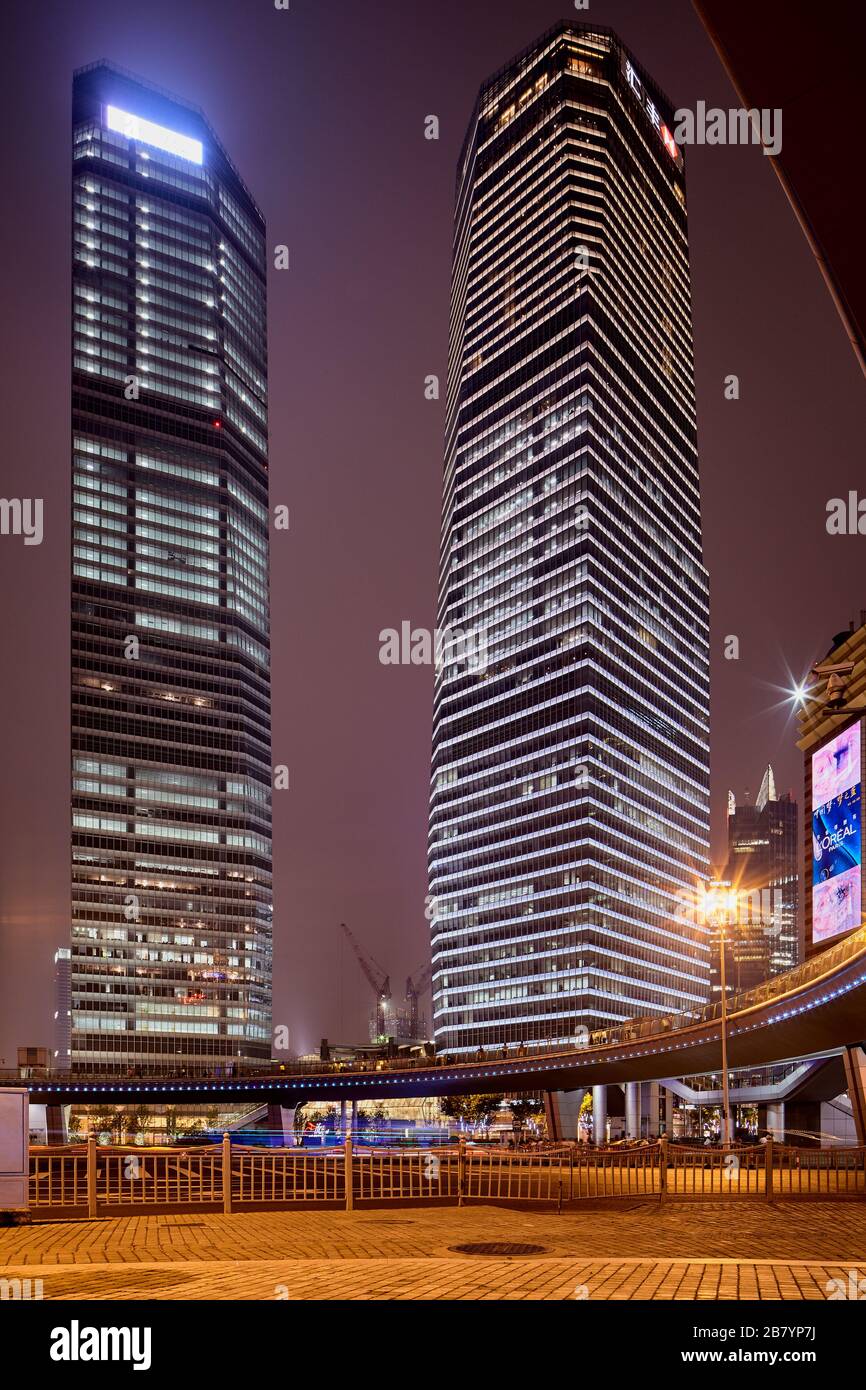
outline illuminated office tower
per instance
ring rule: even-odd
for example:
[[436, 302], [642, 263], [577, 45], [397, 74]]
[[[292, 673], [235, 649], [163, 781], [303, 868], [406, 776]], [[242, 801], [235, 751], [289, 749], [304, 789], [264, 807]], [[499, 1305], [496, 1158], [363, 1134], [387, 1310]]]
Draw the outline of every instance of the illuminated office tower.
[[728, 793], [728, 860], [724, 876], [739, 892], [741, 903], [737, 936], [744, 936], [749, 925], [760, 926], [767, 948], [766, 975], [775, 975], [795, 967], [801, 960], [799, 921], [799, 867], [801, 847], [798, 835], [798, 807], [791, 793], [778, 794], [772, 767], [768, 765], [764, 773], [757, 798], [753, 804], [747, 796], [745, 802], [737, 804], [733, 791]]
[[437, 673], [435, 690], [429, 852], [436, 1039], [446, 1052], [507, 1042], [556, 1042], [628, 1017], [692, 1009], [709, 997], [709, 937], [694, 923], [690, 896], [708, 868], [708, 581], [702, 558], [684, 167], [666, 97], [610, 31], [567, 23], [552, 30], [482, 86], [462, 151], [457, 178], [438, 627], [463, 634]]
[[73, 231], [72, 918], [71, 951], [72, 1063], [78, 1069], [209, 1067], [271, 1055], [271, 869], [265, 235], [262, 215], [201, 112], [101, 62], [76, 73], [73, 90]]

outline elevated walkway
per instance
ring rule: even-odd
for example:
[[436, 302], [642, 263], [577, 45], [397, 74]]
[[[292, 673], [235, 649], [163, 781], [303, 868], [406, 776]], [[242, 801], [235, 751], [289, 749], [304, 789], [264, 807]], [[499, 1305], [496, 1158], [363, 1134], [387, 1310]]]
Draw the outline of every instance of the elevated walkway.
[[[33, 1101], [55, 1105], [77, 1102], [128, 1104], [164, 1103], [170, 1098], [196, 1102], [233, 1100], [279, 1104], [287, 1109], [312, 1098], [331, 1100], [505, 1092], [570, 1090], [601, 1084], [688, 1076], [720, 1070], [721, 1061], [720, 1005], [714, 1004], [692, 1015], [634, 1020], [590, 1035], [589, 1044], [483, 1061], [463, 1060], [450, 1063], [402, 1059], [378, 1064], [375, 1069], [344, 1063], [289, 1064], [276, 1073], [241, 1073], [228, 1077], [95, 1078], [53, 1077], [24, 1081], [10, 1077], [7, 1084], [27, 1085]], [[844, 1056], [849, 1093], [853, 1084], [864, 1093], [855, 1106], [859, 1133], [866, 1128], [866, 1061], [858, 1047], [866, 1035], [866, 928], [862, 927], [845, 940], [793, 970], [731, 1000], [728, 1011], [728, 1069], [835, 1054]]]

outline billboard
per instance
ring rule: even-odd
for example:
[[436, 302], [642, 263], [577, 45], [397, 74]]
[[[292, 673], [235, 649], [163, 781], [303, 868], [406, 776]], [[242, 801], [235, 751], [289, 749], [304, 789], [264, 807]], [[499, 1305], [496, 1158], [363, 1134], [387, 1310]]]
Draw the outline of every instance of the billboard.
[[812, 825], [813, 859], [812, 872], [813, 942], [825, 941], [860, 926], [862, 919], [862, 844], [861, 727], [859, 722], [833, 738], [812, 755]]

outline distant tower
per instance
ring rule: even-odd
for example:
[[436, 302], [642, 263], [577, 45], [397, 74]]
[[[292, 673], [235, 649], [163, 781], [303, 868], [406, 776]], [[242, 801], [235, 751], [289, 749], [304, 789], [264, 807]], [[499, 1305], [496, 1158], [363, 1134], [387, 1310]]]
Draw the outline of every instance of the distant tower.
[[53, 1050], [52, 1066], [54, 1070], [61, 1072], [69, 1071], [71, 1067], [71, 951], [67, 948], [59, 948], [55, 954], [55, 1000]]
[[797, 803], [789, 793], [778, 796], [772, 767], [767, 765], [755, 803], [737, 806], [733, 792], [728, 793], [728, 860], [724, 876], [747, 897], [751, 896], [753, 925], [760, 927], [768, 943], [767, 970], [770, 975], [782, 973], [798, 964], [801, 954], [799, 921], [800, 915], [798, 811]]

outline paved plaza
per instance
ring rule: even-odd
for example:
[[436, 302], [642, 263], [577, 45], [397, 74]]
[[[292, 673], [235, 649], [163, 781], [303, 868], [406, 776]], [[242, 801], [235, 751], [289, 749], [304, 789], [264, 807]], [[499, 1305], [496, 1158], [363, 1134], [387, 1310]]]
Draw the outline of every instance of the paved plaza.
[[[828, 1299], [828, 1282], [866, 1279], [866, 1206], [858, 1202], [805, 1202], [793, 1203], [634, 1204], [625, 1208], [586, 1207], [558, 1214], [481, 1206], [376, 1210], [126, 1216], [88, 1221], [50, 1222], [0, 1230], [0, 1277], [39, 1280], [43, 1299], [322, 1300], [336, 1299], [427, 1300]], [[457, 1247], [482, 1247], [477, 1253]]]

